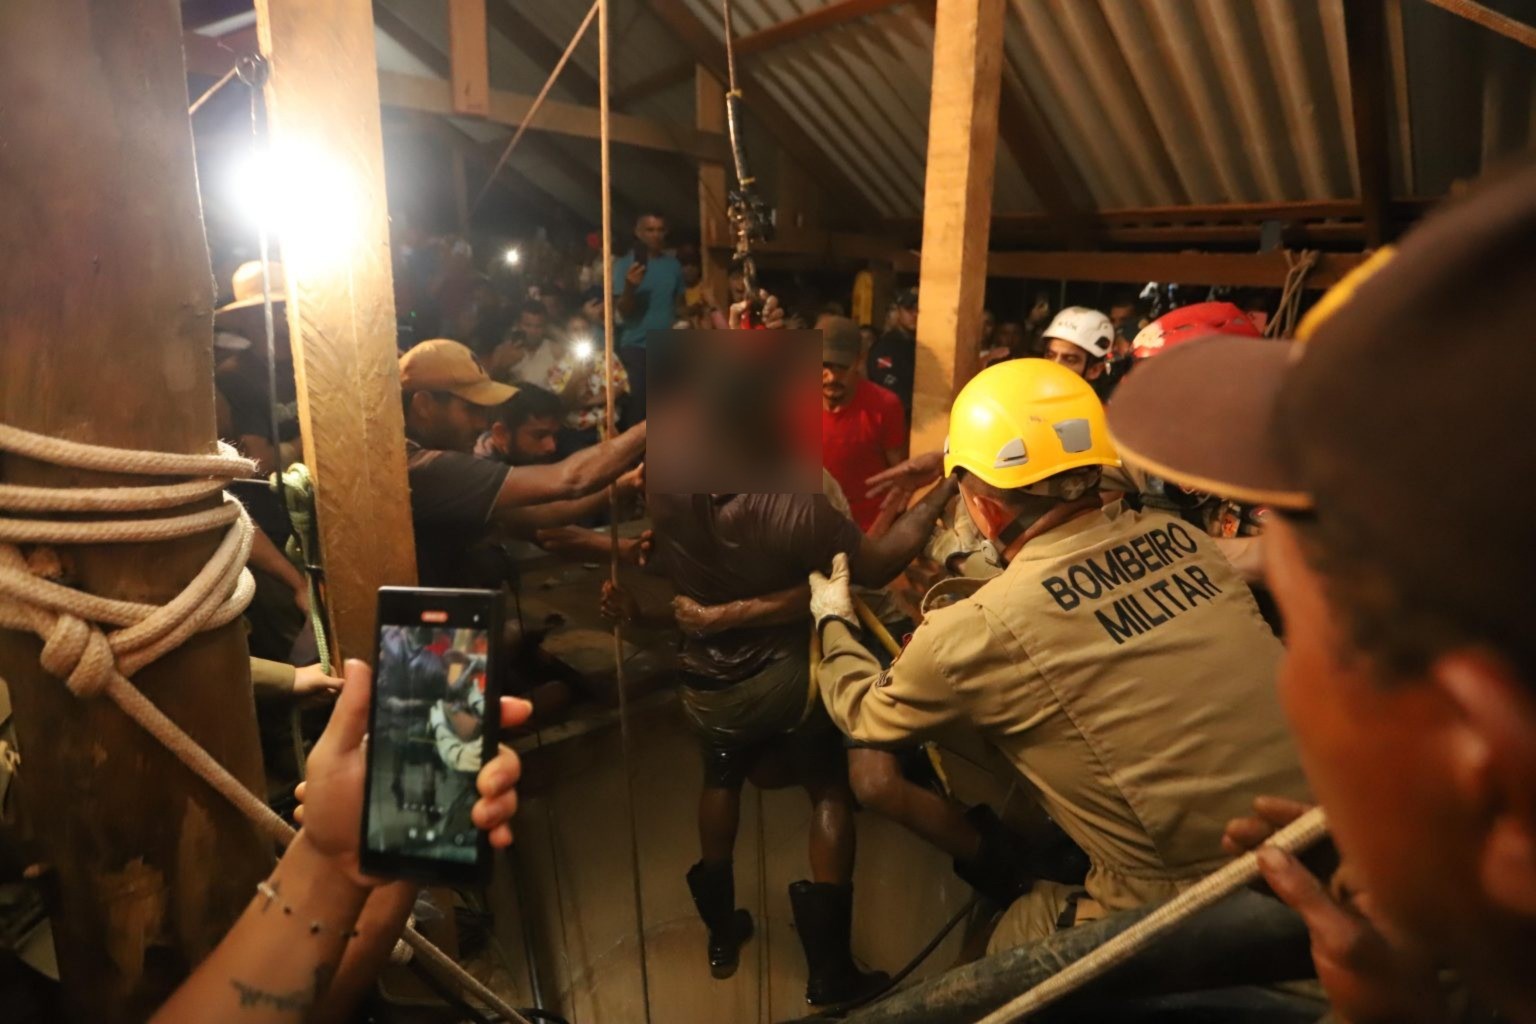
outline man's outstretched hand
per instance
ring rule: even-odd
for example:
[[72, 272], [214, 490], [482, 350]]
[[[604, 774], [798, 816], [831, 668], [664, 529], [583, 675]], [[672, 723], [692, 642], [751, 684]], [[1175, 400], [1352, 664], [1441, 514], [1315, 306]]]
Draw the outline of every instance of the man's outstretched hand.
[[1369, 893], [1340, 884], [1348, 873], [1346, 864], [1336, 873], [1332, 886], [1327, 886], [1294, 856], [1266, 843], [1275, 833], [1310, 809], [1306, 804], [1285, 798], [1262, 796], [1254, 799], [1254, 815], [1229, 821], [1221, 842], [1226, 852], [1237, 855], [1256, 849], [1260, 870], [1275, 895], [1302, 916], [1310, 934], [1314, 964], [1336, 1014], [1354, 1024], [1405, 1022], [1432, 1024], [1450, 1019], [1433, 962], [1372, 916]]
[[931, 452], [913, 456], [866, 479], [868, 496], [873, 497], [889, 492], [905, 490], [910, 494], [938, 480], [942, 474], [943, 462], [943, 452]]

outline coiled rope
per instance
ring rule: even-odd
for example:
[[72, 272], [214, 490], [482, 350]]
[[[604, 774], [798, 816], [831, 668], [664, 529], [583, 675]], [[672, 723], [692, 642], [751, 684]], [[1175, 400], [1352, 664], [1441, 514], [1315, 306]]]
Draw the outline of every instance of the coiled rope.
[[[1023, 1019], [1043, 1009], [1130, 959], [1159, 935], [1258, 879], [1260, 874], [1255, 852], [1250, 851], [1204, 878], [1098, 948], [981, 1019], [977, 1024], [1005, 1024]], [[1311, 845], [1327, 835], [1328, 827], [1324, 810], [1317, 806], [1275, 834], [1267, 843], [1291, 853]]]
[[[242, 505], [226, 495], [217, 506], [154, 519], [57, 522], [49, 519], [0, 517], [0, 627], [29, 631], [44, 641], [40, 664], [79, 697], [105, 696], [274, 840], [286, 846], [296, 832], [135, 687], [129, 677], [200, 633], [224, 626], [242, 614], [254, 595], [254, 581], [246, 567], [254, 529]], [[67, 441], [0, 423], [0, 450], [61, 467], [133, 475], [194, 478], [178, 483], [99, 488], [53, 488], [0, 483], [0, 512], [127, 512], [176, 509], [214, 497], [233, 479], [250, 477], [256, 466], [222, 443], [218, 455], [183, 455], [114, 448]], [[137, 543], [177, 539], [222, 528], [225, 533], [214, 553], [182, 591], [164, 605], [103, 598], [39, 576], [18, 545]], [[529, 1024], [523, 1016], [410, 926], [402, 940], [421, 957], [508, 1020]], [[101, 624], [119, 628], [104, 633]]]

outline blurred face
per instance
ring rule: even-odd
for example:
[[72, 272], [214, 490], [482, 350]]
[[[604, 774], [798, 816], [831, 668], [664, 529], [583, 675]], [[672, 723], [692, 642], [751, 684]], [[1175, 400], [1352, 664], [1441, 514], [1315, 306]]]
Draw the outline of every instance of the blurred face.
[[1056, 363], [1069, 369], [1080, 376], [1086, 377], [1089, 366], [1089, 356], [1084, 350], [1069, 342], [1059, 339], [1046, 339], [1046, 346], [1043, 358]]
[[519, 316], [517, 328], [522, 334], [529, 347], [536, 346], [544, 340], [547, 324], [547, 316], [541, 311], [524, 310]]
[[873, 345], [878, 339], [878, 335], [873, 327], [861, 327], [860, 332], [861, 350], [864, 355], [867, 355]]
[[635, 235], [638, 242], [644, 246], [652, 255], [660, 252], [665, 242], [666, 230], [665, 224], [662, 218], [654, 216], [646, 216], [641, 218], [636, 222]]
[[683, 279], [686, 286], [690, 288], [697, 286], [701, 279], [701, 268], [696, 264], [688, 263], [683, 265]]
[[1111, 306], [1108, 312], [1108, 316], [1112, 324], [1117, 330], [1133, 318], [1135, 309], [1133, 304], [1119, 304]]
[[1472, 804], [1457, 789], [1466, 782], [1449, 762], [1459, 716], [1434, 685], [1420, 679], [1385, 679], [1367, 657], [1352, 649], [1341, 627], [1342, 614], [1330, 604], [1323, 578], [1309, 565], [1295, 528], [1281, 516], [1272, 516], [1265, 532], [1266, 577], [1287, 622], [1287, 644], [1278, 679], [1281, 699], [1316, 799], [1326, 808], [1339, 850], [1364, 881], [1373, 916], [1421, 941], [1444, 945], [1486, 945], [1489, 922], [1479, 908], [1475, 849], [1484, 830], [1485, 809]]
[[898, 306], [896, 313], [896, 323], [899, 328], [910, 333], [915, 332], [918, 316], [918, 311], [916, 307], [909, 308]]
[[843, 366], [832, 363], [823, 363], [822, 388], [824, 405], [835, 408], [846, 401], [853, 386], [854, 366]]
[[746, 284], [744, 276], [738, 272], [733, 272], [728, 276], [731, 301], [734, 303], [744, 300], [746, 296]]

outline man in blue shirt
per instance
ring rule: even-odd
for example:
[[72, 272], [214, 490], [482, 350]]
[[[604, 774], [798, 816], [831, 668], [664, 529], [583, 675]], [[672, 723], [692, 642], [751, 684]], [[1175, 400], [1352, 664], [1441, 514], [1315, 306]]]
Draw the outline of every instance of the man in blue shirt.
[[666, 226], [663, 216], [646, 212], [636, 219], [634, 232], [636, 243], [634, 250], [614, 260], [612, 286], [616, 301], [619, 356], [629, 376], [631, 388], [624, 412], [624, 424], [629, 425], [645, 417], [645, 382], [646, 342], [648, 332], [670, 330], [677, 317], [685, 288], [680, 261], [662, 251], [666, 236]]

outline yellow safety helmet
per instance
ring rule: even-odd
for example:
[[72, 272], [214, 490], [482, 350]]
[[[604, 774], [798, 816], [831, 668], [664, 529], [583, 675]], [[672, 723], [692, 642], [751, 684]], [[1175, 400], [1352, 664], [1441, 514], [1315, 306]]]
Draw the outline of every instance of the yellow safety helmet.
[[1095, 466], [1119, 466], [1120, 460], [1110, 441], [1103, 406], [1089, 383], [1072, 371], [1045, 359], [1010, 360], [982, 370], [961, 390], [952, 407], [944, 455], [945, 475], [960, 467], [1001, 490], [1024, 488], [1069, 470]]

